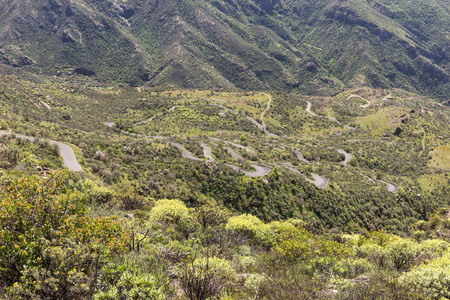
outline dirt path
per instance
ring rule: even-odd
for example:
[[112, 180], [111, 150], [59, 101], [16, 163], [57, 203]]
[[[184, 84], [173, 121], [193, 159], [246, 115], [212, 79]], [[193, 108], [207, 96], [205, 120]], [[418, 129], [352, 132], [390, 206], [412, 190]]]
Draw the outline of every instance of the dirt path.
[[49, 140], [41, 139], [17, 134], [9, 133], [11, 132], [0, 131], [0, 136], [13, 135], [17, 138], [33, 141], [36, 140], [40, 141], [44, 141], [57, 146], [60, 153], [63, 159], [65, 166], [71, 171], [80, 172], [84, 171], [80, 165], [77, 160], [72, 147], [67, 144], [60, 142]]
[[[147, 120], [136, 123], [133, 125], [138, 125], [145, 124], [151, 121], [157, 117], [162, 115], [166, 112], [163, 112], [159, 113], [157, 115], [153, 116], [148, 119]], [[171, 112], [179, 106], [176, 105], [167, 110], [167, 114], [169, 112]]]
[[368, 104], [362, 105], [358, 105], [362, 108], [366, 108], [370, 106], [371, 104], [372, 103], [368, 100], [359, 95], [355, 94], [351, 94], [347, 99], [348, 100], [352, 98], [359, 98], [365, 101]]
[[[253, 124], [258, 127], [258, 129], [262, 131], [269, 136], [274, 137], [281, 137], [277, 135], [270, 132], [266, 129], [266, 125], [264, 123], [262, 124], [257, 121], [254, 119], [248, 116], [239, 114], [240, 113], [227, 107], [219, 104], [210, 104], [210, 105], [222, 108], [235, 114], [240, 115], [244, 117]], [[272, 98], [269, 95], [265, 94], [266, 95], [271, 98], [270, 99], [268, 106], [265, 111], [261, 114], [261, 118], [263, 118], [263, 114], [269, 109], [270, 109], [270, 103]]]
[[263, 94], [266, 95], [269, 99], [268, 98], [268, 103], [266, 109], [262, 112], [260, 117], [262, 125], [265, 126], [264, 117], [266, 113], [270, 108], [271, 107], [272, 97], [269, 95], [265, 93]]
[[262, 112], [260, 117], [263, 128], [263, 129], [265, 133], [266, 134], [271, 137], [281, 137], [277, 135], [269, 132], [267, 129], [267, 127], [264, 121], [264, 117], [266, 113], [270, 110], [272, 101], [272, 96], [268, 94], [264, 93], [264, 95], [265, 95], [269, 98], [268, 103], [266, 109]]

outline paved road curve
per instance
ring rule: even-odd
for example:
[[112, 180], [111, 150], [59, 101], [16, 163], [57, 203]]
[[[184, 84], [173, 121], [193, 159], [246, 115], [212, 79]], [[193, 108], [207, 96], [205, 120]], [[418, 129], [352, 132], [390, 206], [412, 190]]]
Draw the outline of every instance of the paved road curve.
[[313, 178], [313, 179], [308, 178], [307, 176], [296, 169], [292, 167], [287, 165], [283, 165], [282, 167], [284, 167], [290, 170], [295, 173], [299, 174], [300, 175], [307, 181], [319, 188], [324, 189], [326, 189], [327, 188], [329, 183], [328, 180], [314, 173], [310, 173]]
[[211, 148], [207, 145], [203, 143], [200, 144], [203, 149], [205, 158], [206, 158], [211, 161], [215, 161], [214, 157], [213, 159]]
[[309, 161], [303, 157], [305, 156], [300, 152], [301, 151], [295, 150], [293, 151], [296, 156], [298, 159], [299, 160], [301, 161], [309, 164], [311, 162]]
[[387, 189], [389, 192], [396, 193], [398, 191], [398, 187], [395, 185], [389, 182], [382, 180], [379, 179], [378, 181], [382, 182], [387, 184]]
[[191, 160], [202, 161], [204, 161], [203, 160], [192, 155], [185, 147], [180, 144], [176, 142], [170, 142], [172, 145], [181, 150], [182, 150], [182, 155], [183, 157]]
[[365, 101], [368, 104], [360, 105], [358, 105], [362, 108], [366, 108], [370, 106], [371, 104], [371, 102], [359, 95], [353, 94], [352, 94], [346, 99], [348, 100], [352, 98], [359, 98]]
[[65, 165], [70, 171], [81, 172], [83, 171], [82, 167], [79, 164], [74, 153], [72, 148], [68, 145], [64, 143], [51, 140], [40, 139], [23, 135], [10, 133], [11, 132], [0, 131], [0, 136], [11, 135], [15, 135], [16, 138], [24, 139], [32, 141], [36, 140], [40, 141], [44, 141], [57, 146], [62, 157]]
[[271, 172], [271, 169], [267, 167], [263, 166], [253, 165], [251, 166], [255, 168], [255, 171], [249, 171], [233, 165], [227, 164], [227, 166], [238, 172], [240, 172], [247, 176], [254, 177], [259, 177], [267, 175]]
[[[322, 116], [315, 113], [311, 111], [312, 102], [306, 101], [307, 102], [307, 106], [306, 111], [310, 114], [317, 117], [326, 118], [330, 120], [339, 124], [343, 124], [336, 119], [336, 118], [329, 116]], [[344, 127], [350, 131], [355, 129], [356, 128], [347, 125], [343, 125]]]
[[347, 166], [347, 165], [353, 157], [352, 154], [348, 153], [345, 151], [341, 149], [338, 149], [337, 152], [341, 154], [345, 155], [345, 157], [344, 161], [341, 162], [342, 165]]

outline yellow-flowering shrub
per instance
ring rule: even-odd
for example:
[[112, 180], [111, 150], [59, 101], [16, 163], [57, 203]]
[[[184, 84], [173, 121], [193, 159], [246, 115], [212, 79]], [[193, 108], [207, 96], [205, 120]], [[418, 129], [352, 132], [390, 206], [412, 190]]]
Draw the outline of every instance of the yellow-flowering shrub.
[[420, 249], [422, 253], [427, 254], [434, 258], [439, 257], [446, 253], [449, 248], [450, 244], [449, 243], [439, 239], [431, 239], [423, 241], [420, 245]]
[[447, 253], [439, 258], [433, 260], [426, 264], [423, 264], [414, 268], [409, 272], [404, 274], [399, 278], [399, 282], [413, 289], [417, 292], [425, 295], [431, 299], [450, 298], [450, 253]]
[[403, 239], [399, 238], [399, 239], [389, 243], [386, 248], [389, 256], [392, 262], [397, 270], [403, 270], [407, 269], [411, 267], [414, 261], [420, 253], [420, 246], [412, 240], [408, 239]]
[[258, 218], [252, 215], [247, 214], [243, 214], [238, 216], [234, 216], [229, 219], [226, 226], [226, 229], [232, 231], [243, 234], [251, 238], [257, 237], [261, 237], [271, 229], [262, 221]]
[[151, 220], [155, 222], [160, 222], [166, 224], [178, 224], [183, 221], [187, 221], [190, 218], [189, 211], [185, 204], [181, 201], [176, 199], [172, 200], [166, 199], [156, 201], [155, 205], [151, 211]]

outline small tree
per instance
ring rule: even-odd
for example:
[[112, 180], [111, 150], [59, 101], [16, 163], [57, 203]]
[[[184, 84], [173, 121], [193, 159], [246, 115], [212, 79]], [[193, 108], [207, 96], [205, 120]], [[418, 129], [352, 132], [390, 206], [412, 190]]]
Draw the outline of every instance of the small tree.
[[198, 207], [195, 209], [194, 218], [202, 227], [204, 231], [209, 227], [216, 227], [226, 223], [229, 218], [231, 214], [227, 210], [211, 204], [207, 204]]
[[418, 245], [411, 240], [407, 239], [399, 239], [392, 242], [387, 246], [387, 250], [390, 257], [397, 271], [408, 269], [410, 268], [414, 261], [420, 253], [420, 249]]

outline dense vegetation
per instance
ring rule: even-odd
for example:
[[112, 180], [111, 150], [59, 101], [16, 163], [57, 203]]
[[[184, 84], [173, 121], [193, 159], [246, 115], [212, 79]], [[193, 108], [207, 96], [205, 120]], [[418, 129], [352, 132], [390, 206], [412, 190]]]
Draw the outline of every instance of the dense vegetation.
[[[3, 296], [9, 299], [68, 299], [76, 297], [82, 299], [171, 299], [175, 298], [202, 299], [217, 297], [228, 299], [313, 299], [440, 299], [448, 297], [449, 222], [446, 216], [437, 213], [429, 222], [422, 221], [415, 224], [414, 238], [402, 238], [383, 231], [361, 232], [357, 234], [340, 234], [336, 230], [318, 236], [310, 231], [312, 224], [297, 218], [267, 223], [249, 214], [232, 215], [226, 208], [210, 202], [189, 209], [181, 200], [154, 200], [131, 194], [117, 193], [73, 174], [69, 177], [59, 173], [52, 173], [45, 179], [25, 177], [11, 183], [0, 196], [0, 260]], [[102, 217], [118, 213], [119, 217]], [[94, 209], [90, 213], [85, 206], [90, 206]]]
[[[345, 91], [332, 97], [309, 96], [279, 92], [230, 92], [119, 87], [83, 88], [62, 83], [37, 83], [16, 76], [0, 75], [0, 130], [16, 133], [0, 137], [0, 288], [5, 299], [205, 299], [209, 298], [238, 299], [321, 299], [437, 299], [450, 296], [447, 287], [450, 227], [448, 221], [450, 137], [448, 108], [431, 99], [397, 89], [362, 88]], [[70, 144], [85, 172], [62, 174], [53, 170], [63, 169], [64, 165], [56, 147], [47, 141], [55, 139]], [[230, 164], [252, 172], [256, 166], [269, 167], [269, 174], [251, 177], [235, 171]], [[327, 181], [321, 189], [311, 182], [316, 174]], [[203, 144], [210, 146], [212, 159], [207, 159]], [[186, 158], [176, 143], [197, 159]], [[386, 182], [393, 183], [397, 190], [387, 190]], [[24, 140], [18, 134], [41, 139]], [[309, 101], [312, 113], [305, 111]], [[352, 159], [342, 164], [350, 153]]]

